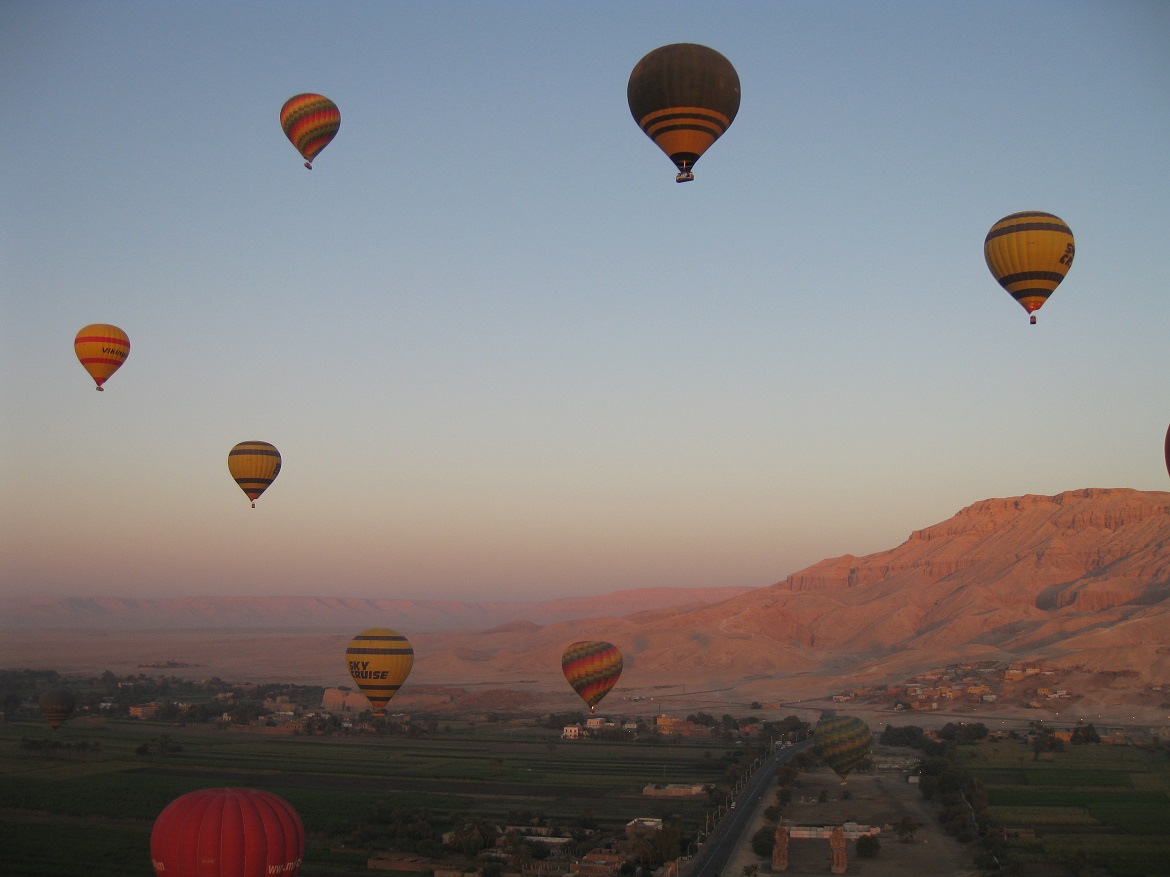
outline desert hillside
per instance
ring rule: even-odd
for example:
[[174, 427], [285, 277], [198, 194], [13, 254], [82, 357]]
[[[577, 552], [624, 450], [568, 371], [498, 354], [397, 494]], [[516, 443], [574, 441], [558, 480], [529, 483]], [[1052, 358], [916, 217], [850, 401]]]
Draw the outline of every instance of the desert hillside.
[[[417, 654], [411, 683], [534, 688], [564, 693], [559, 657], [567, 644], [578, 639], [606, 639], [620, 646], [626, 665], [615, 695], [642, 698], [682, 689], [734, 691], [736, 697], [764, 702], [814, 697], [855, 686], [897, 682], [934, 668], [965, 661], [1032, 662], [1111, 682], [1084, 701], [1101, 705], [1128, 703], [1131, 694], [1170, 685], [1170, 493], [1115, 489], [1083, 489], [1050, 496], [1027, 496], [979, 501], [940, 523], [915, 532], [899, 546], [863, 557], [845, 556], [822, 561], [771, 586], [747, 590], [714, 603], [708, 593], [684, 601], [675, 593], [652, 609], [584, 616], [528, 611], [504, 620], [484, 611], [479, 632], [411, 628], [406, 617], [376, 619], [408, 632]], [[102, 659], [130, 663], [169, 661], [194, 665], [184, 673], [255, 679], [284, 678], [345, 683], [341, 657], [349, 635], [339, 632], [288, 631], [264, 624], [253, 630], [116, 632], [107, 628], [54, 636], [41, 648], [29, 626], [7, 632], [0, 650], [2, 665], [100, 669]], [[614, 598], [595, 605], [603, 610], [634, 605]]]

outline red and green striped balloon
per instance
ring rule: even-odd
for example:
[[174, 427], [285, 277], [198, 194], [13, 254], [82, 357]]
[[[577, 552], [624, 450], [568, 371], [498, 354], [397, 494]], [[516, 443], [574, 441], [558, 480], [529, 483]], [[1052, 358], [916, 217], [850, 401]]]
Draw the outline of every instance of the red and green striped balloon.
[[285, 134], [305, 160], [305, 167], [311, 170], [313, 160], [333, 139], [340, 127], [340, 111], [335, 103], [323, 95], [312, 93], [302, 93], [289, 98], [284, 104], [280, 113], [280, 121]]
[[844, 780], [848, 773], [864, 762], [869, 755], [872, 733], [868, 725], [861, 718], [845, 716], [825, 716], [817, 724], [814, 731], [814, 749], [818, 756]]
[[569, 684], [593, 711], [597, 705], [618, 682], [623, 668], [623, 660], [620, 652], [612, 643], [601, 641], [578, 641], [568, 646], [562, 657], [562, 669]]

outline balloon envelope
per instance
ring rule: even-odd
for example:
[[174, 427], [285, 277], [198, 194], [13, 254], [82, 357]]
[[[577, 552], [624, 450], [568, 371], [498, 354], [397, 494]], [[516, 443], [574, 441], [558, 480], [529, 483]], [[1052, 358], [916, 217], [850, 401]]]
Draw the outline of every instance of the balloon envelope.
[[128, 357], [130, 350], [130, 343], [127, 334], [119, 328], [109, 324], [91, 324], [81, 329], [74, 338], [75, 354], [82, 365], [94, 380], [99, 391], [103, 390], [103, 384], [118, 370]]
[[620, 651], [610, 643], [602, 641], [578, 641], [568, 647], [562, 655], [562, 670], [569, 684], [593, 711], [597, 705], [618, 682], [623, 668], [623, 661]]
[[304, 828], [298, 813], [286, 800], [265, 791], [242, 788], [219, 788], [191, 792], [172, 801], [157, 817], [152, 831], [150, 846], [153, 866], [157, 877], [266, 877], [272, 875], [295, 877], [301, 864], [304, 850]]
[[1012, 213], [993, 225], [985, 240], [985, 259], [989, 269], [999, 284], [1007, 291], [1031, 314], [1042, 306], [1067, 274], [1075, 255], [1075, 240], [1068, 225], [1053, 214], [1035, 211]]
[[272, 444], [262, 441], [245, 441], [234, 446], [228, 456], [228, 468], [231, 475], [255, 507], [255, 500], [268, 488], [278, 475], [281, 467], [281, 455]]
[[740, 104], [740, 83], [738, 75], [731, 63], [717, 51], [698, 44], [680, 43], [661, 47], [644, 56], [633, 69], [627, 87], [627, 98], [633, 118], [646, 134], [675, 164], [679, 171], [676, 182], [692, 179], [691, 168], [708, 148], [727, 130], [737, 114]]
[[39, 699], [39, 704], [42, 715], [52, 728], [56, 729], [69, 719], [75, 709], [76, 703], [74, 695], [67, 687], [55, 687], [42, 693]]
[[859, 765], [868, 757], [872, 736], [870, 729], [861, 718], [842, 716], [826, 716], [819, 721], [814, 731], [814, 748], [818, 756], [844, 780], [848, 773]]
[[413, 666], [414, 656], [413, 649], [405, 636], [391, 629], [383, 628], [373, 628], [360, 633], [351, 640], [346, 651], [347, 668], [356, 685], [370, 701], [376, 716], [385, 716], [385, 707], [406, 680]]
[[286, 136], [305, 160], [305, 166], [310, 169], [314, 159], [333, 139], [340, 127], [340, 112], [335, 103], [323, 95], [312, 93], [302, 93], [289, 98], [282, 107], [280, 114], [280, 122]]

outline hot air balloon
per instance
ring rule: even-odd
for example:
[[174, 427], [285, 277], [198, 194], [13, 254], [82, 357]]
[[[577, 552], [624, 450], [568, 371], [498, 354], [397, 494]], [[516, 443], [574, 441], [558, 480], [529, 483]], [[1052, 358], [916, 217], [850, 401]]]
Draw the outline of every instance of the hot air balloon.
[[130, 343], [127, 334], [117, 327], [109, 324], [92, 324], [80, 329], [75, 338], [75, 354], [82, 365], [94, 380], [98, 391], [103, 391], [103, 385], [121, 366], [128, 357], [130, 350]]
[[1046, 212], [1030, 211], [1014, 213], [993, 224], [985, 240], [985, 260], [996, 281], [1015, 298], [1031, 316], [1030, 323], [1036, 324], [1034, 312], [1041, 307], [1067, 274], [1075, 256], [1075, 241], [1069, 226], [1057, 217]]
[[740, 105], [740, 82], [736, 70], [723, 55], [702, 45], [681, 43], [661, 47], [644, 56], [633, 69], [627, 87], [628, 103], [634, 119], [642, 129], [678, 168], [676, 183], [694, 180], [693, 165], [733, 122]]
[[618, 682], [623, 668], [623, 660], [620, 652], [612, 643], [601, 641], [578, 641], [568, 647], [562, 655], [562, 670], [569, 684], [585, 702], [593, 713], [596, 706]]
[[304, 164], [307, 169], [312, 169], [312, 161], [331, 141], [339, 130], [341, 117], [339, 109], [333, 101], [323, 95], [312, 93], [302, 93], [289, 98], [282, 107], [280, 114], [280, 122], [286, 136], [305, 160]]
[[297, 812], [287, 801], [270, 792], [244, 788], [219, 788], [195, 791], [181, 796], [165, 807], [155, 821], [151, 835], [150, 850], [155, 873], [160, 877], [267, 877], [271, 875], [295, 877], [302, 863], [305, 836], [302, 822]]
[[238, 485], [252, 501], [252, 507], [255, 508], [255, 501], [272, 483], [279, 473], [281, 466], [281, 455], [272, 444], [262, 441], [245, 441], [234, 446], [228, 456], [228, 470]]
[[1170, 475], [1170, 428], [1168, 428], [1165, 440], [1164, 451], [1164, 457], [1168, 473]]
[[405, 636], [391, 629], [383, 628], [372, 628], [360, 633], [351, 640], [346, 651], [347, 669], [358, 687], [369, 700], [374, 709], [374, 716], [382, 717], [386, 715], [385, 707], [408, 677], [414, 662], [414, 650]]
[[39, 699], [39, 704], [42, 715], [54, 730], [60, 727], [64, 722], [68, 720], [74, 711], [76, 704], [75, 695], [66, 687], [55, 687], [42, 693]]
[[868, 757], [872, 736], [870, 729], [862, 719], [848, 716], [824, 716], [817, 724], [814, 730], [814, 749], [819, 757], [838, 774], [843, 783], [849, 772], [861, 764]]

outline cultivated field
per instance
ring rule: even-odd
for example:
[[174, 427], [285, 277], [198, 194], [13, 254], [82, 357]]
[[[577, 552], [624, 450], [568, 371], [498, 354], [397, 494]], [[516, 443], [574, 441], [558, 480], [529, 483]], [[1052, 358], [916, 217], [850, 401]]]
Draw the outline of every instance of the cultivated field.
[[[383, 848], [386, 826], [398, 819], [413, 819], [447, 831], [452, 811], [480, 815], [502, 824], [513, 811], [539, 812], [550, 825], [595, 825], [614, 832], [635, 816], [681, 816], [684, 834], [702, 824], [706, 801], [648, 799], [640, 793], [648, 782], [692, 782], [725, 785], [724, 770], [736, 747], [721, 743], [632, 744], [601, 741], [560, 741], [557, 732], [517, 723], [445, 724], [430, 738], [273, 736], [198, 726], [178, 727], [135, 721], [74, 719], [54, 734], [40, 720], [0, 724], [0, 833], [5, 875], [62, 875], [81, 872], [94, 877], [150, 876], [149, 837], [154, 818], [174, 797], [203, 787], [242, 786], [264, 789], [286, 798], [301, 814], [309, 839], [302, 875], [343, 873], [365, 863], [370, 851]], [[29, 747], [35, 740], [64, 743], [65, 749], [37, 750]]]

